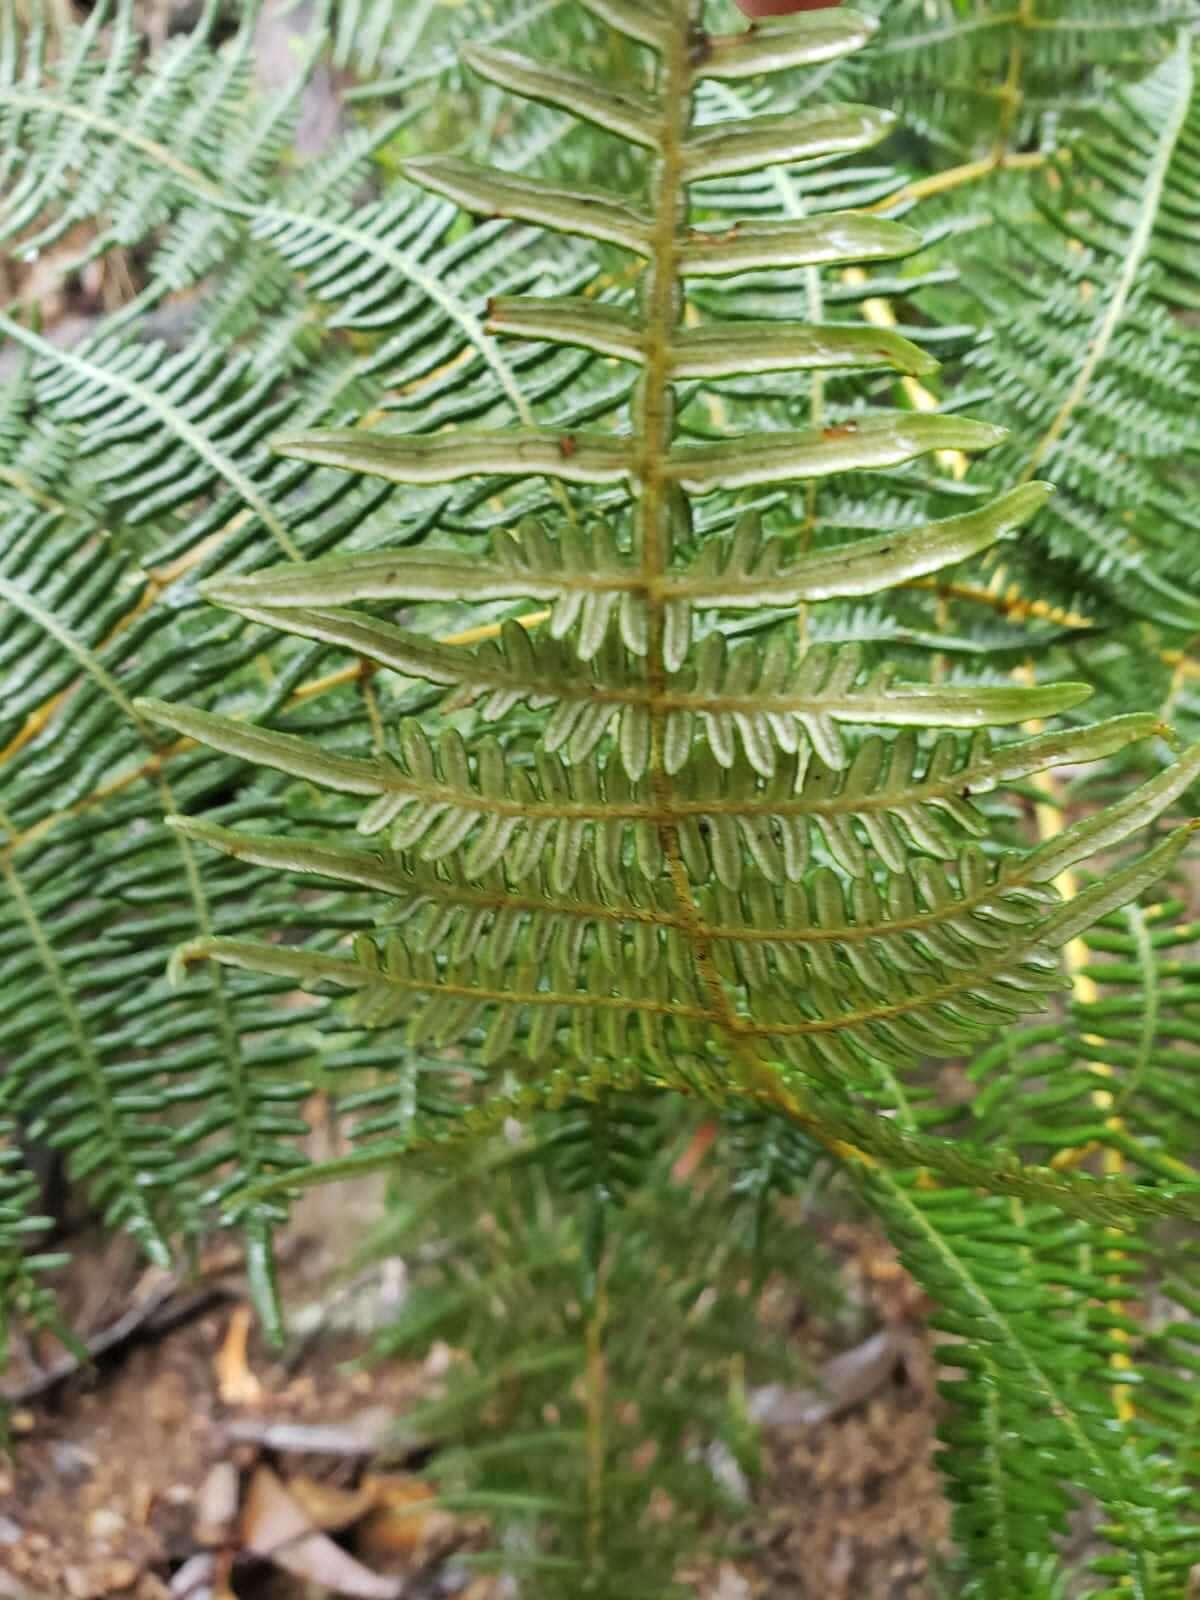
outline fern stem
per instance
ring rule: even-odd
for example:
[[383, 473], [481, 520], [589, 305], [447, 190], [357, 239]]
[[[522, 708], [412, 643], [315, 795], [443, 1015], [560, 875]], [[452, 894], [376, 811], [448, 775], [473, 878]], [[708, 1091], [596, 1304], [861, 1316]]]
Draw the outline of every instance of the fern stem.
[[605, 1281], [606, 1265], [603, 1259], [598, 1269], [586, 1327], [585, 1399], [586, 1427], [585, 1451], [587, 1464], [587, 1544], [589, 1576], [594, 1580], [600, 1576], [604, 1567], [605, 1525], [606, 1519], [605, 1494], [608, 1448], [607, 1434], [608, 1380], [606, 1341], [608, 1310], [608, 1295]]
[[1070, 629], [1092, 628], [1094, 620], [1085, 615], [1042, 600], [1024, 596], [1015, 585], [1003, 588], [1003, 569], [997, 569], [988, 587], [934, 577], [910, 579], [901, 584], [900, 588], [932, 591], [943, 597], [988, 607], [1007, 620], [1017, 622], [1033, 620], [1045, 621]]
[[864, 208], [867, 212], [889, 214], [901, 205], [907, 207], [921, 200], [949, 192], [987, 178], [1001, 171], [1035, 170], [1044, 166], [1052, 159], [1053, 152], [1006, 152], [999, 156], [994, 151], [987, 156], [951, 167], [907, 184], [903, 188]]
[[655, 185], [656, 210], [650, 258], [641, 286], [646, 313], [645, 365], [635, 398], [634, 424], [640, 438], [633, 469], [639, 492], [637, 511], [641, 570], [649, 616], [646, 674], [651, 724], [650, 770], [660, 836], [679, 911], [689, 933], [694, 959], [713, 1014], [735, 1036], [739, 1028], [699, 927], [699, 913], [683, 859], [673, 808], [673, 787], [664, 762], [667, 675], [664, 652], [665, 607], [661, 586], [669, 555], [671, 504], [666, 482], [666, 466], [674, 436], [674, 393], [670, 378], [671, 335], [682, 317], [682, 294], [678, 263], [678, 240], [687, 205], [683, 171], [683, 142], [693, 113], [689, 47], [699, 16], [688, 0], [675, 0], [677, 25], [662, 59], [660, 91], [663, 110]]
[[1022, 98], [1021, 83], [1025, 52], [1023, 32], [1034, 27], [1034, 0], [1020, 0], [1019, 13], [1016, 23], [1017, 30], [1011, 42], [1006, 76], [1000, 91], [1000, 116], [993, 146], [993, 159], [996, 166], [1002, 165], [1010, 143], [1013, 126]]

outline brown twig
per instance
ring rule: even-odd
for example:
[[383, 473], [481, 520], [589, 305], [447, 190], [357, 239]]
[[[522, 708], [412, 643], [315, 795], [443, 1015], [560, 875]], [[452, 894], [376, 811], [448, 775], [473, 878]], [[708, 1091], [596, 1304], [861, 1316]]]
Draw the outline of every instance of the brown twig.
[[206, 1284], [189, 1294], [180, 1294], [180, 1283], [172, 1277], [85, 1342], [86, 1359], [69, 1351], [22, 1384], [0, 1389], [0, 1400], [9, 1405], [23, 1405], [48, 1394], [102, 1358], [110, 1355], [136, 1338], [158, 1338], [204, 1311], [214, 1302], [232, 1296], [232, 1287], [219, 1283]]

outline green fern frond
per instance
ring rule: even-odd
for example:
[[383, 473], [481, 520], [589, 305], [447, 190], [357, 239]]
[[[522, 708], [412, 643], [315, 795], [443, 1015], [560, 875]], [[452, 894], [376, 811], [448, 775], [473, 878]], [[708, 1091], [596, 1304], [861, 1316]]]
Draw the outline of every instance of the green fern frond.
[[[959, 1374], [943, 1387], [957, 1405], [942, 1429], [951, 1497], [957, 1502], [956, 1533], [971, 1562], [964, 1593], [992, 1600], [1058, 1595], [1061, 1571], [1050, 1555], [1055, 1539], [1065, 1533], [1074, 1494], [1091, 1494], [1124, 1523], [1130, 1542], [1132, 1591], [1160, 1595], [1154, 1539], [1141, 1537], [1162, 1505], [1136, 1462], [1117, 1442], [1107, 1384], [1117, 1340], [1115, 1315], [1081, 1316], [1089, 1301], [1111, 1308], [1123, 1292], [1112, 1279], [1100, 1237], [1056, 1212], [955, 1189], [937, 1190], [877, 1173], [865, 1183], [872, 1202], [886, 1218], [908, 1266], [939, 1302], [933, 1325], [954, 1338], [938, 1350], [942, 1361]], [[1092, 1268], [1081, 1265], [1090, 1241]]]
[[28, 260], [53, 246], [81, 222], [103, 215], [106, 221], [74, 264], [81, 265], [116, 245], [135, 246], [157, 227], [180, 230], [196, 252], [191, 261], [168, 244], [164, 256], [185, 271], [173, 288], [194, 279], [215, 264], [212, 248], [202, 246], [227, 203], [259, 196], [284, 153], [290, 130], [290, 103], [304, 79], [257, 118], [246, 115], [256, 3], [242, 8], [242, 24], [232, 43], [218, 53], [210, 43], [220, 7], [208, 3], [196, 28], [165, 45], [152, 74], [139, 71], [135, 8], [126, 0], [108, 0], [92, 9], [86, 25], [75, 31], [65, 52], [49, 55], [47, 31], [20, 28], [13, 0], [5, 0], [0, 55], [0, 110], [6, 151], [21, 154], [21, 167], [0, 208], [0, 236]]
[[79, 1349], [76, 1341], [61, 1319], [53, 1292], [43, 1280], [45, 1276], [66, 1263], [66, 1255], [36, 1248], [39, 1239], [53, 1227], [52, 1219], [39, 1214], [38, 1184], [14, 1142], [15, 1126], [7, 1121], [0, 1125], [0, 1350], [7, 1354], [12, 1324], [17, 1319], [26, 1327], [50, 1329], [73, 1349]]
[[868, 8], [881, 14], [881, 32], [859, 75], [876, 94], [883, 83], [900, 99], [908, 125], [926, 135], [934, 149], [949, 150], [964, 160], [999, 140], [1015, 151], [1043, 145], [1061, 123], [1103, 100], [1123, 78], [1139, 76], [1169, 54], [1182, 28], [1199, 17], [1192, 0], [1152, 0], [1133, 8], [1119, 0], [1035, 0], [1019, 6], [993, 7], [979, 0], [896, 1]]
[[[448, 685], [475, 725], [546, 705], [538, 743], [466, 740], [452, 731], [434, 748], [417, 728], [375, 763], [333, 757], [291, 737], [148, 702], [144, 711], [225, 751], [377, 800], [361, 826], [391, 831], [392, 854], [361, 862], [315, 847], [307, 869], [396, 885], [400, 919], [429, 901], [412, 877], [419, 861], [444, 863], [437, 892], [448, 910], [461, 895], [457, 943], [412, 947], [400, 932], [349, 957], [273, 952], [214, 942], [195, 947], [235, 962], [363, 990], [367, 1016], [408, 1023], [412, 1043], [481, 1040], [482, 1061], [539, 1060], [566, 1047], [581, 1060], [642, 1054], [677, 1078], [676, 1061], [725, 1056], [736, 1076], [756, 1082], [772, 1058], [812, 1077], [870, 1081], [872, 1063], [954, 1050], [998, 1015], [1025, 1008], [1058, 982], [1048, 950], [1102, 910], [1085, 897], [1073, 912], [1039, 909], [1036, 891], [1072, 858], [1109, 845], [1169, 804], [1192, 779], [1193, 755], [1125, 805], [1061, 842], [993, 875], [981, 856], [963, 856], [959, 878], [912, 877], [903, 834], [803, 792], [811, 754], [834, 773], [851, 759], [838, 724], [950, 725], [1049, 714], [1077, 703], [1076, 688], [894, 687], [881, 675], [861, 683], [855, 652], [798, 651], [782, 628], [726, 653], [718, 633], [704, 637], [695, 592], [710, 583], [713, 610], [755, 602], [862, 594], [982, 548], [1036, 509], [1026, 496], [900, 540], [879, 539], [786, 566], [757, 567], [757, 528], [743, 526], [726, 556], [710, 543], [682, 571], [675, 562], [694, 536], [685, 497], [903, 462], [928, 449], [989, 446], [990, 429], [948, 417], [898, 417], [802, 435], [772, 433], [701, 447], [676, 444], [669, 398], [698, 338], [675, 324], [692, 262], [737, 271], [741, 241], [697, 243], [679, 211], [693, 177], [874, 143], [879, 126], [857, 109], [687, 133], [692, 83], [832, 58], [861, 44], [866, 28], [850, 13], [726, 40], [690, 34], [683, 12], [615, 8], [618, 24], [663, 53], [657, 122], [598, 98], [584, 113], [659, 153], [653, 211], [439, 159], [414, 165], [414, 176], [470, 204], [619, 244], [649, 261], [637, 315], [582, 301], [503, 302], [498, 322], [640, 364], [632, 409], [640, 433], [446, 433], [435, 440], [352, 434], [284, 437], [286, 452], [419, 485], [495, 474], [540, 475], [575, 485], [634, 484], [638, 505], [630, 528], [587, 541], [525, 527], [502, 564], [469, 573], [452, 552], [388, 552], [256, 576], [210, 592], [259, 620], [364, 654], [404, 675]], [[549, 639], [513, 627], [473, 656], [338, 606], [348, 601], [468, 598], [499, 581], [500, 592], [553, 601]], [[827, 259], [838, 219], [766, 226], [777, 263]], [[805, 879], [807, 824], [789, 813], [811, 810], [831, 850], [817, 899], [776, 904], [771, 882]], [[568, 103], [576, 91], [550, 69], [476, 53], [478, 69]], [[304, 861], [304, 848], [207, 834], [210, 844], [275, 863]], [[715, 324], [698, 331], [704, 349], [755, 370], [751, 343]], [[874, 883], [859, 842], [864, 836], [896, 864], [896, 880]], [[814, 330], [778, 330], [790, 366], [806, 364]], [[1113, 900], [1139, 893], [1151, 868], [1133, 867], [1109, 880]], [[884, 747], [866, 744], [856, 789], [873, 791]], [[861, 366], [859, 342], [824, 329], [839, 365]], [[781, 938], [797, 913], [823, 937]], [[637, 917], [601, 898], [613, 892], [646, 909]], [[710, 797], [724, 770], [737, 774], [715, 809]], [[987, 902], [995, 927], [975, 926], [970, 907]], [[707, 884], [729, 896], [711, 922]], [[743, 573], [744, 596], [729, 595], [728, 566]], [[903, 371], [909, 357], [881, 342], [886, 361]], [[944, 746], [939, 776], [957, 761]], [[571, 914], [577, 884], [589, 900]]]
[[1059, 490], [1035, 529], [1050, 555], [1099, 578], [1121, 606], [1175, 630], [1194, 631], [1198, 613], [1186, 551], [1197, 531], [1188, 475], [1196, 446], [1184, 420], [1200, 389], [1200, 355], [1194, 334], [1180, 322], [1179, 309], [1198, 302], [1194, 255], [1181, 243], [1197, 225], [1195, 190], [1200, 160], [1191, 41], [1184, 37], [1166, 63], [1141, 84], [1116, 91], [1071, 147], [1070, 156], [1036, 195], [1044, 227], [1008, 223], [968, 264], [966, 275], [995, 334], [967, 356], [968, 366], [987, 380], [1018, 443], [996, 452], [1000, 479], [1047, 473]]
[[[0, 1019], [10, 1111], [38, 1126], [111, 1222], [128, 1226], [158, 1260], [233, 1186], [298, 1169], [306, 1070], [331, 1030], [319, 1012], [284, 1042], [277, 984], [215, 975], [185, 998], [165, 986], [155, 946], [184, 938], [247, 934], [272, 917], [312, 930], [372, 925], [352, 895], [324, 899], [320, 915], [251, 894], [271, 887], [162, 829], [162, 812], [183, 809], [242, 823], [286, 810], [282, 784], [251, 798], [235, 765], [162, 739], [132, 704], [148, 690], [283, 716], [299, 729], [336, 730], [362, 756], [370, 749], [359, 683], [329, 678], [323, 648], [280, 646], [258, 628], [198, 609], [192, 583], [207, 572], [246, 572], [283, 548], [313, 552], [377, 540], [392, 491], [281, 462], [262, 443], [271, 428], [344, 421], [385, 397], [385, 387], [424, 389], [442, 364], [464, 377], [463, 414], [510, 419], [540, 386], [591, 396], [581, 362], [546, 347], [514, 365], [480, 326], [487, 295], [575, 285], [579, 269], [566, 251], [529, 258], [528, 239], [495, 226], [452, 240], [453, 208], [418, 197], [374, 159], [399, 123], [352, 133], [298, 184], [280, 157], [288, 134], [289, 96], [263, 100], [249, 90], [246, 33], [216, 48], [209, 23], [142, 61], [129, 6], [97, 7], [58, 53], [5, 12], [0, 97], [27, 162], [4, 191], [9, 225], [42, 250], [77, 222], [90, 222], [92, 255], [118, 244], [144, 251], [147, 277], [140, 302], [67, 348], [50, 341], [19, 307], [4, 314], [5, 356], [18, 358], [4, 401], [0, 490], [7, 530], [0, 560], [0, 818], [0, 983], [22, 1001]], [[251, 1268], [271, 1319], [270, 1238], [281, 1208], [272, 1200], [245, 1211]], [[147, 313], [169, 289], [183, 289], [184, 336], [165, 345], [146, 336]], [[420, 539], [441, 516], [462, 522], [465, 506], [441, 493], [408, 507], [410, 536]], [[368, 182], [378, 200], [353, 226], [332, 195]], [[355, 1036], [342, 1028], [328, 1070], [354, 1073]], [[215, 288], [190, 286], [212, 271]]]

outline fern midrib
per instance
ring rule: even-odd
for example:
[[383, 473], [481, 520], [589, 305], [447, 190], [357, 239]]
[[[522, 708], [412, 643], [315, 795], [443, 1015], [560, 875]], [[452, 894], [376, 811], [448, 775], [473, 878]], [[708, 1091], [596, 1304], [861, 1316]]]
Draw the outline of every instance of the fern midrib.
[[668, 569], [671, 510], [668, 498], [668, 461], [675, 433], [672, 347], [683, 304], [678, 248], [681, 223], [686, 225], [687, 211], [683, 145], [693, 109], [692, 73], [688, 56], [691, 32], [691, 0], [674, 0], [676, 23], [663, 54], [659, 85], [663, 111], [660, 146], [655, 173], [655, 215], [644, 282], [647, 324], [643, 367], [633, 422], [642, 434], [631, 472], [639, 491], [637, 516], [641, 570], [648, 614], [646, 677], [651, 730], [649, 768], [659, 838], [700, 981], [709, 999], [709, 1019], [735, 1038], [741, 1029], [700, 928], [700, 916], [683, 858], [674, 806], [674, 787], [665, 765], [666, 708], [665, 607], [661, 585]]
[[176, 177], [199, 192], [205, 200], [225, 210], [227, 202], [220, 188], [201, 171], [180, 158], [167, 146], [113, 119], [97, 113], [90, 106], [41, 94], [31, 94], [9, 88], [0, 88], [0, 107], [26, 111], [43, 116], [54, 115], [82, 123], [89, 129], [137, 149], [155, 163], [172, 172]]
[[[264, 964], [262, 969], [320, 981], [324, 979], [352, 988], [366, 988], [378, 982], [412, 993], [433, 993], [480, 1002], [606, 1010], [621, 1009], [705, 1021], [732, 1036], [736, 1044], [756, 1039], [803, 1037], [839, 1032], [862, 1025], [927, 1011], [978, 989], [980, 984], [1012, 973], [1015, 965], [1028, 965], [1029, 958], [1026, 939], [997, 953], [959, 977], [923, 991], [909, 992], [902, 1000], [845, 1011], [832, 1016], [798, 1022], [757, 1023], [735, 1016], [712, 962], [699, 918], [687, 928], [694, 948], [699, 948], [720, 989], [719, 1000], [703, 1006], [602, 994], [584, 990], [522, 989], [486, 986], [445, 980], [441, 973], [428, 972], [410, 976], [364, 966], [352, 957], [312, 956], [303, 959], [272, 950], [270, 957], [256, 947], [248, 946]], [[234, 960], [240, 947], [237, 940], [213, 939], [184, 947], [182, 961], [214, 955]], [[767, 1093], [785, 1093], [785, 1087], [771, 1074]], [[702, 982], [706, 975], [698, 960], [697, 970]], [[1006, 1015], [997, 1008], [997, 1023]]]
[[416, 285], [457, 326], [491, 371], [522, 423], [530, 428], [536, 426], [536, 418], [495, 340], [487, 334], [481, 321], [432, 273], [408, 252], [344, 221], [271, 205], [244, 208], [257, 218], [275, 219], [338, 239], [374, 256]]
[[[989, 882], [972, 892], [907, 916], [869, 922], [777, 927], [708, 923], [697, 905], [694, 918], [686, 918], [614, 898], [592, 901], [526, 894], [507, 888], [490, 889], [470, 883], [441, 882], [416, 889], [417, 902], [406, 920], [415, 919], [427, 903], [453, 904], [458, 907], [500, 913], [508, 911], [578, 920], [649, 926], [684, 933], [696, 933], [707, 942], [787, 944], [829, 943], [846, 944], [865, 942], [938, 926], [973, 911], [1029, 881], [1016, 868], [1001, 882]], [[386, 858], [369, 851], [360, 851], [361, 865], [356, 861], [331, 862], [324, 873], [317, 855], [308, 855], [308, 870], [313, 874], [393, 892], [401, 878], [389, 871]], [[219, 848], [232, 858], [273, 865], [272, 846], [287, 854], [290, 839], [222, 832]]]

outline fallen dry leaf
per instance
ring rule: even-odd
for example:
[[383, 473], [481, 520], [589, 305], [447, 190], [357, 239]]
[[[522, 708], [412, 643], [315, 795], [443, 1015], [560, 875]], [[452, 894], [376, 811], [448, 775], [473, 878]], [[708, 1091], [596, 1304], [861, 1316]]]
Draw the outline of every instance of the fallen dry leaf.
[[688, 1183], [707, 1156], [719, 1133], [719, 1127], [716, 1121], [709, 1120], [703, 1123], [696, 1129], [688, 1145], [675, 1162], [671, 1171], [672, 1180], [682, 1185]]
[[326, 1454], [350, 1457], [376, 1455], [392, 1423], [392, 1412], [386, 1407], [372, 1407], [344, 1424], [295, 1423], [262, 1419], [240, 1419], [229, 1423], [224, 1431], [232, 1441], [255, 1444], [279, 1453]]
[[239, 1305], [233, 1310], [225, 1338], [215, 1358], [215, 1369], [220, 1397], [225, 1404], [236, 1407], [256, 1404], [262, 1397], [261, 1384], [250, 1368], [247, 1353], [247, 1343], [252, 1324], [252, 1315], [249, 1307]]
[[201, 1594], [211, 1595], [217, 1566], [215, 1554], [206, 1550], [191, 1556], [173, 1575], [169, 1590], [172, 1600], [197, 1600]]
[[220, 1546], [228, 1541], [237, 1518], [240, 1488], [238, 1471], [232, 1462], [223, 1461], [217, 1463], [210, 1469], [201, 1486], [196, 1499], [193, 1536], [197, 1544], [203, 1546]]
[[242, 1547], [303, 1581], [358, 1600], [399, 1600], [405, 1586], [402, 1580], [374, 1574], [325, 1535], [314, 1530], [303, 1510], [271, 1468], [261, 1465], [255, 1469], [246, 1494], [241, 1523]]
[[904, 1356], [906, 1346], [901, 1336], [889, 1329], [883, 1329], [859, 1345], [831, 1359], [821, 1371], [821, 1390], [789, 1391], [778, 1385], [767, 1386], [752, 1394], [748, 1410], [753, 1420], [769, 1427], [814, 1426], [827, 1421], [867, 1399], [886, 1383]]
[[358, 1489], [348, 1489], [316, 1479], [304, 1474], [298, 1474], [287, 1479], [287, 1491], [300, 1507], [313, 1527], [325, 1532], [341, 1531], [360, 1521], [377, 1504], [373, 1482], [368, 1478]]
[[356, 1546], [365, 1554], [380, 1556], [403, 1556], [411, 1559], [416, 1553], [449, 1536], [454, 1526], [454, 1518], [436, 1504], [436, 1493], [431, 1486], [414, 1476], [398, 1474], [371, 1478], [366, 1481], [372, 1491], [375, 1508], [365, 1520], [356, 1537]]
[[709, 1593], [708, 1600], [749, 1600], [752, 1592], [750, 1583], [743, 1574], [729, 1562], [723, 1562], [720, 1567], [716, 1583]]

